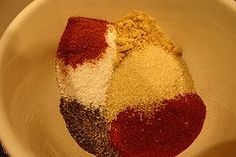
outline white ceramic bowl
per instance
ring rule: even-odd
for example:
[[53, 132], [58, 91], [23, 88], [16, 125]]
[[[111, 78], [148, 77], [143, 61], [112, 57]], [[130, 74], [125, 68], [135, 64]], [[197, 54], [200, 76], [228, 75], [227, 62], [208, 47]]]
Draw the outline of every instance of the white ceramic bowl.
[[2, 38], [0, 44], [0, 131], [1, 139], [7, 148], [12, 157], [86, 157], [92, 156], [79, 148], [67, 131], [62, 117], [59, 112], [59, 95], [57, 91], [54, 67], [54, 59], [58, 43], [69, 16], [84, 16], [111, 20], [115, 20], [133, 9], [138, 9], [146, 11], [156, 18], [161, 26], [169, 37], [184, 49], [184, 57], [188, 64], [196, 85], [197, 90], [205, 102], [207, 107], [207, 115], [205, 124], [202, 133], [190, 147], [179, 156], [184, 157], [231, 157], [236, 156], [236, 97], [235, 95], [236, 87], [236, 3], [232, 0], [206, 0], [202, 1], [188, 0], [139, 0], [135, 1], [117, 0], [36, 0], [20, 13], [7, 29]]

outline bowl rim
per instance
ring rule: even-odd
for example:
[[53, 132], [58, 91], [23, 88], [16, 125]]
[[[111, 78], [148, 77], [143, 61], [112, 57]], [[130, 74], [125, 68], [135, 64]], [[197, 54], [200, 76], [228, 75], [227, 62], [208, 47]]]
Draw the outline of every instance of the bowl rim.
[[[2, 90], [0, 90], [0, 139], [2, 143], [7, 149], [8, 153], [13, 157], [33, 157], [34, 155], [27, 148], [23, 147], [20, 143], [21, 143], [14, 133], [8, 121], [7, 116], [4, 111], [3, 103], [1, 98], [2, 92]], [[10, 41], [12, 32], [16, 30], [18, 26], [20, 26], [22, 22], [27, 19], [27, 16], [33, 11], [39, 7], [41, 7], [43, 4], [53, 0], [34, 0], [23, 9], [12, 21], [4, 32], [1, 38], [0, 39], [0, 62], [3, 57], [4, 49]], [[232, 0], [216, 0], [230, 10], [235, 14], [236, 14], [236, 1]], [[2, 89], [2, 83], [0, 80], [0, 89]], [[2, 66], [0, 63], [0, 67]], [[1, 75], [1, 70], [0, 73]]]
[[[2, 94], [2, 90], [0, 90], [0, 120], [1, 118], [0, 125], [0, 140], [2, 144], [7, 150], [8, 154], [12, 157], [34, 157], [35, 155], [30, 152], [30, 148], [26, 148], [22, 146], [20, 141], [15, 134], [10, 124], [4, 109], [2, 100], [1, 96]], [[44, 4], [46, 2], [51, 0], [36, 0], [34, 1], [33, 1], [24, 8], [12, 21], [4, 32], [1, 38], [0, 39], [0, 62], [3, 57], [4, 50], [7, 45], [10, 41], [11, 37], [11, 35], [17, 28], [19, 26], [26, 20], [28, 15], [33, 11]], [[2, 83], [0, 80], [0, 89], [2, 89]], [[2, 66], [0, 63], [0, 68]], [[1, 71], [0, 71], [1, 74], [3, 72]]]

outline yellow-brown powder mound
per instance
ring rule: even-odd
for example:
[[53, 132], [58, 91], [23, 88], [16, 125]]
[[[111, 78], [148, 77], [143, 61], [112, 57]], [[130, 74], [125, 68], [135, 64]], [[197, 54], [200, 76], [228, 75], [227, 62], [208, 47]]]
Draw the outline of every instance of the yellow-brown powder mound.
[[[181, 56], [183, 51], [178, 47], [174, 46], [173, 43], [164, 36], [162, 31], [153, 18], [143, 12], [135, 11], [120, 19], [115, 25], [117, 32], [117, 50], [120, 57], [120, 61], [114, 72], [107, 91], [106, 114], [108, 121], [112, 121], [119, 112], [123, 111], [129, 107], [134, 107], [139, 110], [147, 111], [148, 112], [153, 110], [164, 99], [170, 99], [179, 94], [183, 94], [191, 92], [194, 92], [194, 87], [193, 82], [186, 65]], [[151, 106], [146, 104], [155, 104], [155, 106]]]
[[151, 44], [160, 47], [167, 52], [177, 56], [181, 56], [182, 55], [182, 51], [180, 47], [176, 47], [172, 42], [163, 35], [163, 32], [157, 24], [154, 18], [150, 17], [149, 15], [144, 12], [138, 11], [133, 11], [116, 22], [115, 27], [117, 31], [117, 49], [121, 59], [123, 58], [132, 51], [135, 50], [144, 50], [146, 46]]
[[[170, 99], [174, 97], [179, 94], [184, 94], [190, 92], [194, 92], [194, 87], [192, 79], [188, 71], [187, 67], [185, 63], [181, 58], [177, 57], [172, 54], [168, 53], [156, 46], [148, 46], [146, 49], [141, 51], [134, 50], [122, 61], [117, 69], [113, 72], [113, 76], [109, 84], [106, 108], [107, 108], [107, 118], [111, 120], [120, 112], [125, 110], [128, 106], [130, 107], [134, 107], [139, 110], [152, 111], [153, 107], [157, 107], [156, 105], [164, 99]], [[148, 104], [155, 104], [155, 106], [151, 106]]]

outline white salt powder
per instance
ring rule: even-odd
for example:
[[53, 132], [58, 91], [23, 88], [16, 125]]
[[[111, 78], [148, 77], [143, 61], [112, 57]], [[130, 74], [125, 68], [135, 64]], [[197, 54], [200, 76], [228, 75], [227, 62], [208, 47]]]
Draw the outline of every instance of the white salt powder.
[[96, 108], [105, 105], [106, 97], [106, 89], [107, 91], [109, 81], [113, 72], [113, 65], [115, 61], [117, 53], [116, 50], [116, 46], [115, 42], [116, 34], [113, 26], [109, 26], [106, 35], [106, 41], [108, 45], [107, 49], [103, 55], [95, 64], [86, 62], [82, 65], [79, 65], [74, 69], [71, 65], [65, 66], [62, 61], [56, 61], [57, 80], [59, 85], [59, 89], [62, 96], [71, 99], [76, 99], [82, 103], [87, 106], [94, 107]]

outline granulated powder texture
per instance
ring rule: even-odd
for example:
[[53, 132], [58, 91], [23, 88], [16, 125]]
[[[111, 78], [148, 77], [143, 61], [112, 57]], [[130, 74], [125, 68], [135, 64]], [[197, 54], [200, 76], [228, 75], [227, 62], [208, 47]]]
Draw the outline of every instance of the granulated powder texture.
[[98, 109], [87, 108], [87, 107], [80, 103], [75, 100], [69, 100], [65, 98], [61, 98], [60, 109], [61, 114], [62, 114], [65, 121], [68, 129], [72, 137], [73, 137], [80, 147], [89, 152], [97, 156], [98, 157], [116, 157], [118, 156], [116, 152], [114, 151], [110, 145], [108, 133], [108, 126], [105, 120], [105, 119]]
[[57, 54], [56, 63], [57, 80], [61, 97], [60, 110], [66, 123], [68, 129], [71, 135], [81, 148], [99, 157], [114, 157], [118, 156], [117, 154], [110, 145], [108, 133], [108, 125], [102, 112], [102, 108], [105, 104], [106, 98], [106, 90], [113, 71], [114, 60], [116, 59], [116, 49], [115, 40], [116, 34], [113, 25], [105, 21], [93, 19], [77, 17], [73, 17], [68, 20], [67, 26], [60, 42]]
[[107, 26], [108, 22], [106, 21], [87, 18], [79, 17], [71, 17], [68, 21], [67, 25], [63, 34], [61, 38], [57, 52], [57, 58], [58, 58], [64, 61], [65, 65], [70, 65], [75, 68], [77, 64], [82, 64], [86, 61], [87, 62], [92, 62], [101, 56], [101, 54], [105, 52], [105, 50], [108, 46], [105, 39], [105, 33], [107, 29]]
[[106, 91], [113, 72], [114, 61], [117, 57], [116, 47], [115, 42], [115, 37], [116, 37], [114, 28], [111, 24], [107, 28], [106, 33], [104, 37], [108, 46], [105, 51], [98, 59], [94, 60], [94, 63], [89, 62], [85, 62], [81, 65], [75, 68], [70, 65], [66, 65], [63, 60], [59, 59], [56, 60], [56, 66], [57, 80], [59, 89], [61, 96], [66, 97], [72, 99], [76, 99], [84, 105], [86, 106], [90, 106], [98, 108], [105, 105], [106, 97]]
[[79, 17], [70, 18], [61, 39], [57, 53], [56, 67], [58, 83], [61, 96], [60, 111], [63, 116], [69, 131], [72, 136], [81, 148], [99, 157], [173, 157], [185, 150], [194, 140], [201, 131], [205, 115], [205, 107], [202, 101], [195, 91], [194, 85], [186, 64], [182, 58], [182, 50], [176, 46], [164, 36], [162, 31], [152, 17], [143, 12], [137, 12], [135, 11], [121, 19], [113, 25], [106, 21]]
[[171, 53], [177, 56], [181, 56], [182, 55], [182, 51], [180, 47], [176, 47], [173, 43], [164, 36], [162, 31], [158, 25], [157, 24], [155, 20], [144, 12], [138, 11], [133, 11], [133, 12], [120, 19], [120, 20], [116, 22], [115, 27], [117, 31], [117, 51], [119, 52], [121, 60], [123, 58], [133, 50], [143, 50], [149, 45], [155, 45], [160, 47], [166, 51], [166, 52]]
[[184, 96], [180, 95], [172, 99], [162, 101], [163, 106], [161, 106], [153, 110], [153, 115], [151, 118], [146, 116], [144, 112], [137, 111], [133, 108], [129, 108], [125, 111], [119, 113], [116, 120], [111, 123], [110, 135], [113, 146], [118, 150], [121, 157], [173, 157], [177, 155], [187, 148], [193, 142], [200, 132], [202, 128], [205, 117], [206, 110], [203, 102], [198, 95], [193, 93], [190, 93]]
[[162, 100], [166, 99], [170, 99], [180, 94], [184, 94], [195, 91], [193, 81], [190, 75], [187, 67], [183, 59], [165, 51], [159, 47], [155, 46], [147, 46], [146, 49], [140, 52], [133, 50], [120, 64], [118, 68], [114, 71], [107, 90], [106, 115], [107, 120], [110, 121], [114, 119], [118, 113], [124, 111], [129, 106], [134, 107], [138, 110], [148, 111], [151, 110], [159, 104]]

